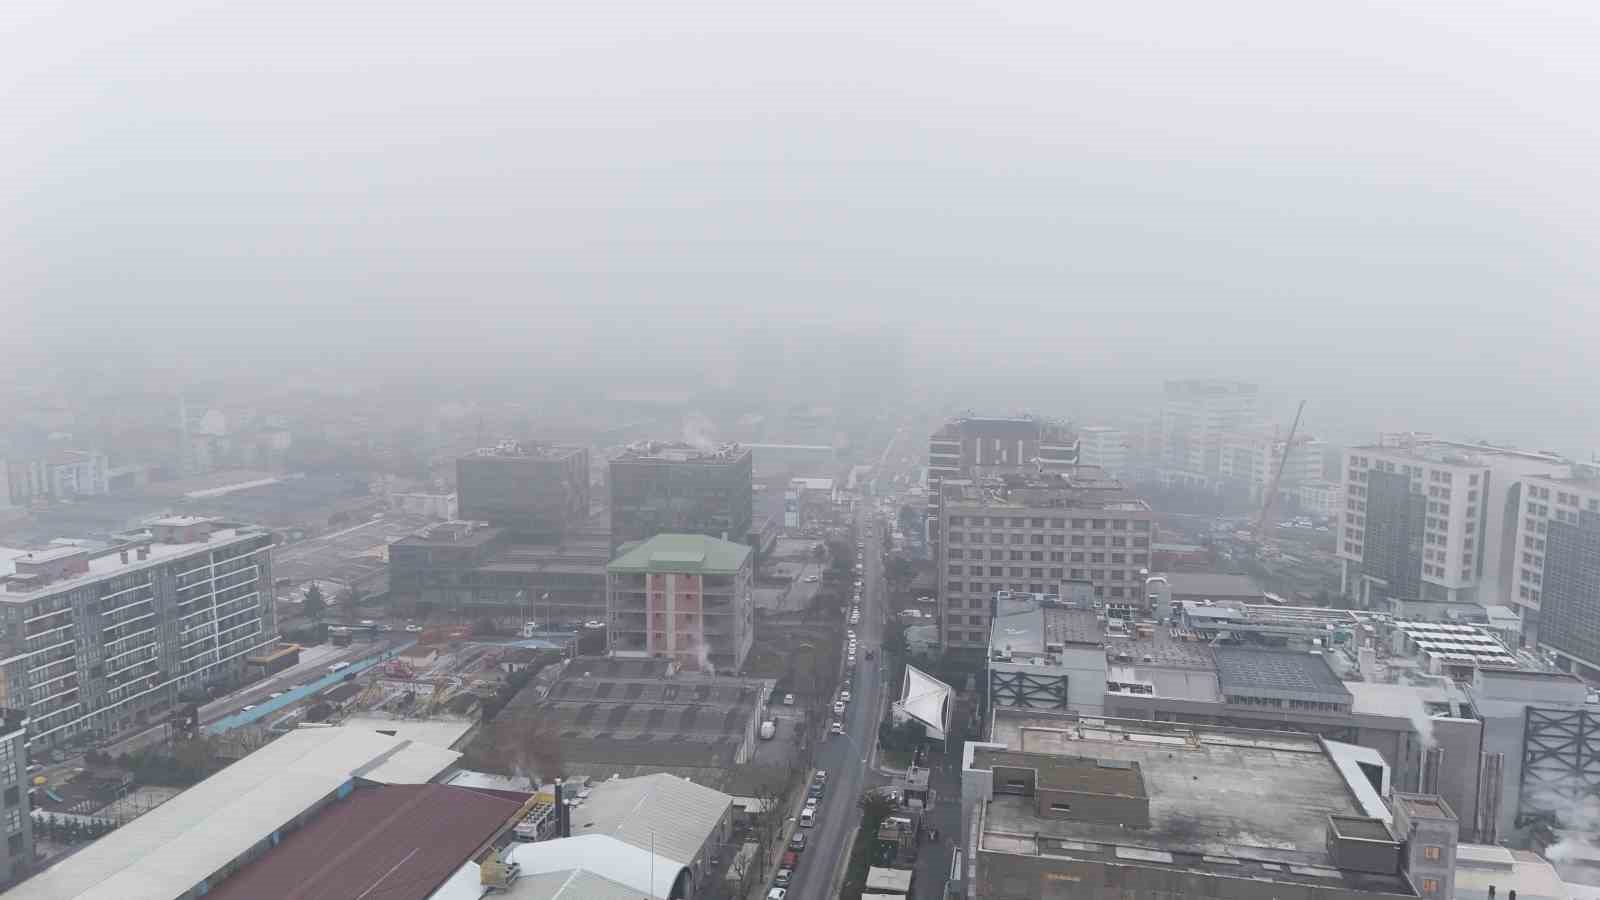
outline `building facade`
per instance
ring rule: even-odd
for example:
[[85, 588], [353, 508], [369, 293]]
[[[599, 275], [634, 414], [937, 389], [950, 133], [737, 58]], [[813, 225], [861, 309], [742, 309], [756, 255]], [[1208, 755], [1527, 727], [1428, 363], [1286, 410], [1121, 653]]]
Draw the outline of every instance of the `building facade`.
[[1344, 593], [1366, 606], [1394, 601], [1433, 604], [1515, 605], [1523, 611], [1537, 613], [1537, 600], [1518, 595], [1513, 577], [1518, 572], [1516, 539], [1525, 481], [1536, 476], [1570, 476], [1572, 464], [1552, 454], [1438, 440], [1421, 434], [1388, 435], [1378, 444], [1345, 450], [1342, 472], [1343, 503], [1337, 539]]
[[89, 450], [73, 449], [54, 449], [37, 458], [0, 461], [0, 487], [4, 488], [12, 505], [25, 505], [38, 501], [58, 500], [107, 494], [110, 490], [108, 459], [104, 454]]
[[1571, 478], [1529, 478], [1518, 498], [1514, 560], [1516, 592], [1512, 599], [1524, 618], [1524, 637], [1556, 653], [1563, 667], [1592, 677], [1600, 674], [1600, 472], [1585, 465]]
[[461, 519], [488, 522], [528, 539], [553, 539], [589, 518], [591, 497], [588, 448], [504, 441], [457, 460], [457, 505]]
[[1129, 473], [1129, 435], [1122, 429], [1111, 426], [1088, 426], [1078, 430], [1078, 465], [1099, 467], [1109, 477], [1123, 478]]
[[613, 654], [620, 657], [654, 657], [674, 660], [680, 670], [736, 672], [743, 666], [754, 638], [753, 551], [747, 545], [700, 535], [665, 534], [644, 541], [611, 562], [607, 568], [609, 645]]
[[988, 646], [993, 597], [1000, 591], [1034, 594], [1067, 594], [1062, 582], [1088, 582], [1095, 596], [1109, 603], [1142, 595], [1142, 570], [1148, 569], [1155, 524], [1150, 507], [1113, 480], [1077, 481], [1070, 475], [1049, 473], [1026, 479], [945, 481], [942, 485], [941, 513], [946, 523], [935, 544], [941, 636], [945, 648], [979, 652]]
[[221, 526], [207, 519], [180, 517], [150, 522], [150, 532], [110, 550], [93, 552], [75, 546], [36, 551], [12, 560], [16, 571], [0, 585], [0, 633], [1, 706], [27, 710], [30, 743], [47, 747], [80, 733], [109, 734], [156, 720], [176, 703], [180, 689], [233, 679], [243, 674], [247, 657], [273, 641], [277, 632], [272, 589], [272, 536], [265, 531]]
[[1005, 417], [966, 417], [951, 419], [929, 438], [927, 527], [930, 542], [939, 531], [941, 487], [945, 480], [1008, 472], [1060, 471], [1078, 465], [1079, 445], [1076, 435], [1065, 423], [1031, 416]]
[[1223, 435], [1260, 423], [1262, 416], [1258, 386], [1249, 383], [1219, 379], [1188, 379], [1165, 382], [1160, 424], [1160, 457], [1163, 467], [1213, 480], [1220, 474]]
[[1246, 494], [1252, 501], [1260, 501], [1280, 469], [1279, 492], [1293, 492], [1302, 484], [1322, 478], [1324, 442], [1311, 438], [1297, 438], [1292, 446], [1265, 427], [1253, 430], [1230, 432], [1221, 437], [1218, 476]]
[[0, 708], [0, 827], [6, 841], [0, 849], [0, 890], [28, 872], [33, 860], [33, 823], [31, 819], [26, 747], [26, 716], [21, 710]]
[[743, 540], [751, 529], [754, 512], [752, 450], [736, 443], [709, 449], [680, 444], [646, 442], [632, 445], [609, 464], [611, 543], [613, 551], [626, 543], [645, 540], [659, 534], [700, 534], [732, 541]]

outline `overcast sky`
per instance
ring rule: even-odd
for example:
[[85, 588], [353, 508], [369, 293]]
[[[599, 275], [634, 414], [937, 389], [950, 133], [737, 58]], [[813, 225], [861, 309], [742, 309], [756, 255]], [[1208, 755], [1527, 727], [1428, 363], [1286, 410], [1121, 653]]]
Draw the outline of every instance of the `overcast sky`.
[[1595, 418], [1600, 127], [1600, 8], [1593, 4], [1385, 3], [703, 2], [577, 3], [23, 0], [0, 7], [0, 347], [105, 341], [171, 352], [348, 348], [352, 360], [468, 347], [556, 359], [647, 358], [719, 343], [733, 324], [901, 323], [920, 349], [973, 365], [1070, 373], [1079, 389], [1197, 373], [1254, 376], [1285, 396], [1312, 395], [1333, 422], [1409, 423], [1580, 449], [1600, 448]]

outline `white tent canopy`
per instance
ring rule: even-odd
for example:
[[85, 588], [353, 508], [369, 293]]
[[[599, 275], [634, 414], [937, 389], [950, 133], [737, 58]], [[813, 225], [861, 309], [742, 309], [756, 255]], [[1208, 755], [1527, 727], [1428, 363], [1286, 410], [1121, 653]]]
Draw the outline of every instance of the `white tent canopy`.
[[892, 706], [897, 719], [910, 719], [923, 723], [930, 739], [943, 741], [949, 732], [953, 712], [952, 705], [953, 692], [951, 687], [915, 667], [907, 665], [905, 671], [901, 696]]

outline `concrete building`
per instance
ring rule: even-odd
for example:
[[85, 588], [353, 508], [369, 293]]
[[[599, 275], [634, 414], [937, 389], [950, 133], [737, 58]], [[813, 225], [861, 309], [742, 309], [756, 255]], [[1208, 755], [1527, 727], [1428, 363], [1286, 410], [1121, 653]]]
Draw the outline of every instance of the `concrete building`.
[[1024, 415], [1015, 417], [987, 417], [965, 416], [953, 419], [941, 426], [929, 439], [927, 487], [930, 502], [926, 513], [929, 541], [935, 540], [939, 529], [942, 497], [941, 486], [947, 480], [994, 474], [1064, 470], [1078, 465], [1079, 441], [1068, 425], [1058, 421]]
[[583, 447], [503, 441], [492, 448], [484, 448], [457, 460], [457, 487], [459, 514], [463, 519], [486, 522], [505, 528], [525, 540], [553, 540], [570, 528], [588, 521], [591, 511], [589, 450]]
[[1302, 514], [1321, 519], [1332, 519], [1338, 516], [1343, 505], [1344, 494], [1340, 484], [1319, 479], [1301, 483], [1296, 491], [1299, 509]]
[[389, 544], [389, 589], [392, 606], [408, 615], [425, 615], [433, 611], [466, 618], [513, 618], [555, 628], [606, 619], [606, 566], [611, 558], [608, 534], [602, 520], [592, 520], [588, 526], [571, 528], [553, 542], [537, 543], [520, 539], [512, 530], [462, 522], [444, 522]]
[[1068, 472], [972, 480], [947, 480], [942, 483], [940, 509], [946, 523], [935, 544], [940, 622], [945, 648], [978, 653], [989, 646], [992, 597], [998, 592], [1067, 594], [1063, 582], [1089, 582], [1094, 596], [1110, 602], [1141, 596], [1143, 589], [1141, 570], [1148, 567], [1155, 526], [1150, 507], [1111, 479], [1081, 479]]
[[1522, 616], [1524, 638], [1556, 654], [1561, 668], [1591, 677], [1600, 676], [1600, 472], [1590, 466], [1580, 466], [1570, 478], [1533, 477], [1527, 480], [1516, 500], [1521, 506], [1516, 512], [1514, 547], [1507, 568], [1514, 571], [1515, 593], [1509, 599]]
[[708, 449], [682, 444], [646, 442], [629, 446], [609, 464], [612, 549], [664, 533], [701, 534], [733, 541], [743, 540], [751, 530], [754, 516], [752, 450], [734, 443]]
[[1129, 474], [1129, 435], [1122, 429], [1112, 426], [1096, 425], [1078, 429], [1078, 465], [1099, 467], [1109, 477], [1124, 478]]
[[407, 514], [449, 521], [459, 519], [458, 495], [454, 493], [414, 492], [394, 492], [389, 495], [390, 508]]
[[754, 639], [753, 552], [748, 545], [700, 535], [662, 534], [633, 546], [608, 565], [608, 647], [618, 657], [660, 657], [670, 659], [683, 671], [740, 671]]
[[1160, 420], [1160, 458], [1162, 467], [1204, 480], [1217, 478], [1221, 472], [1223, 435], [1257, 424], [1263, 420], [1258, 387], [1251, 383], [1204, 378], [1166, 381]]
[[1523, 500], [1525, 480], [1537, 476], [1570, 477], [1571, 463], [1551, 454], [1439, 440], [1415, 433], [1386, 436], [1379, 444], [1345, 450], [1342, 472], [1343, 501], [1337, 538], [1342, 568], [1342, 591], [1365, 607], [1387, 607], [1408, 615], [1446, 616], [1453, 606], [1515, 604], [1526, 612], [1537, 613], [1536, 600], [1518, 595], [1519, 547], [1515, 544], [1521, 511], [1527, 500]]
[[784, 527], [791, 530], [797, 530], [817, 521], [824, 521], [836, 500], [837, 495], [833, 478], [795, 478], [790, 480], [784, 495]]
[[1322, 479], [1324, 442], [1300, 435], [1291, 446], [1277, 434], [1275, 428], [1263, 425], [1252, 428], [1224, 433], [1220, 438], [1218, 477], [1225, 483], [1231, 485], [1253, 501], [1262, 501], [1266, 488], [1282, 468], [1279, 493], [1296, 494], [1299, 485]]
[[103, 495], [110, 492], [109, 465], [105, 454], [89, 450], [61, 448], [53, 448], [33, 458], [14, 458], [8, 462], [0, 459], [0, 487], [5, 487], [10, 504], [21, 506], [39, 502]]
[[27, 773], [28, 758], [26, 751], [26, 716], [21, 710], [0, 708], [0, 820], [6, 844], [0, 850], [0, 891], [31, 870], [34, 855], [33, 826], [30, 810], [30, 780]]
[[172, 517], [149, 522], [149, 530], [107, 550], [94, 551], [68, 546], [30, 552], [9, 561], [15, 571], [0, 584], [0, 706], [28, 710], [30, 743], [48, 747], [82, 732], [108, 734], [155, 720], [175, 704], [180, 690], [242, 675], [248, 657], [277, 638], [272, 588], [272, 535], [196, 517]]
[[1382, 760], [1362, 748], [1305, 735], [1002, 710], [989, 742], [966, 744], [963, 761], [964, 895], [973, 898], [1072, 898], [1084, 895], [1084, 885], [1109, 886], [1117, 897], [1144, 900], [1194, 896], [1243, 900], [1453, 897], [1452, 872], [1458, 842], [1456, 815], [1439, 797], [1391, 791]]
[[987, 667], [986, 709], [1007, 708], [1073, 710], [1089, 715], [1101, 714], [1108, 682], [1104, 632], [1094, 610], [1063, 608], [1054, 595], [1004, 594], [996, 597]]

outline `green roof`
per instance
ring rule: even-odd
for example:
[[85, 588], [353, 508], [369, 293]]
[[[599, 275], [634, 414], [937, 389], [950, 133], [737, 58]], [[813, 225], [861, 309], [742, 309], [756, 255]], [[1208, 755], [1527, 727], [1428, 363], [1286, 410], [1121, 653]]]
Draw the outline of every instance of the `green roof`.
[[743, 567], [751, 553], [751, 548], [747, 545], [698, 534], [661, 534], [634, 546], [612, 561], [607, 567], [609, 572], [681, 572], [707, 574], [711, 573], [734, 574]]

